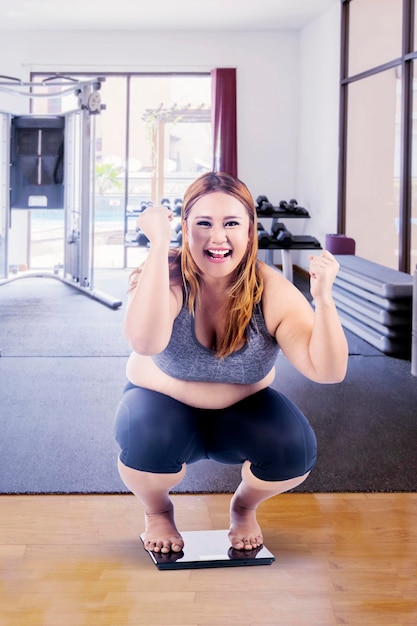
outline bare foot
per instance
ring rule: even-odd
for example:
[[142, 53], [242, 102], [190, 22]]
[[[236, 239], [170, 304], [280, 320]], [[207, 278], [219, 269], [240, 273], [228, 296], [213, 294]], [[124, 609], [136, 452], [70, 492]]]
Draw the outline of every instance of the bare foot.
[[228, 535], [232, 547], [238, 550], [251, 550], [263, 545], [263, 538], [261, 529], [257, 521], [256, 514], [256, 509], [250, 509], [243, 506], [238, 503], [237, 498], [232, 498], [230, 510], [230, 519], [231, 523]]
[[184, 542], [176, 527], [174, 520], [173, 508], [172, 505], [167, 511], [163, 511], [159, 513], [145, 514], [146, 526], [144, 537], [144, 546], [146, 550], [157, 553], [181, 552], [184, 546]]

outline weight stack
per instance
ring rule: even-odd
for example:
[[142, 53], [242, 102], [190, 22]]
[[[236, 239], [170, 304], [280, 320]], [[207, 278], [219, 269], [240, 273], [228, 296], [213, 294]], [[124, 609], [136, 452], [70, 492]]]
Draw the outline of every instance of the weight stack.
[[354, 255], [334, 255], [340, 264], [340, 268], [333, 287], [333, 295], [340, 318], [344, 327], [348, 329], [381, 351], [386, 354], [403, 358], [410, 358], [411, 348], [413, 276], [384, 266]]
[[10, 206], [14, 209], [62, 209], [64, 205], [64, 148], [65, 118], [61, 116], [39, 116], [27, 115], [12, 117], [11, 134], [10, 194]]

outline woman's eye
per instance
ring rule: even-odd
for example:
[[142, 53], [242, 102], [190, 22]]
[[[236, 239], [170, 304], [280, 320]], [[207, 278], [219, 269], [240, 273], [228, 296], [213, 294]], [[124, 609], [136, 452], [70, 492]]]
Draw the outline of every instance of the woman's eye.
[[211, 223], [209, 221], [201, 220], [197, 222], [198, 226], [209, 227], [211, 226]]
[[224, 225], [227, 227], [231, 227], [238, 226], [239, 224], [239, 222], [232, 220], [233, 221], [229, 221]]

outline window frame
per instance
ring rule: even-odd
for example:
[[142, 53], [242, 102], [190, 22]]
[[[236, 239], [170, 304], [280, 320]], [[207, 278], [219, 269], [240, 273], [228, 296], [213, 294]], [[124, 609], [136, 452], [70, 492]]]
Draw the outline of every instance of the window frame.
[[354, 75], [349, 75], [348, 61], [349, 57], [349, 15], [351, 2], [360, 2], [360, 0], [341, 0], [340, 89], [339, 112], [339, 157], [338, 180], [338, 204], [337, 225], [338, 233], [345, 234], [347, 211], [346, 201], [347, 187], [348, 108], [348, 97], [349, 85], [356, 81], [363, 80], [378, 73], [391, 68], [400, 67], [402, 75], [401, 122], [400, 179], [399, 238], [399, 249], [398, 270], [410, 273], [411, 257], [412, 178], [413, 84], [413, 62], [417, 61], [417, 51], [414, 46], [415, 0], [402, 0], [402, 56]]

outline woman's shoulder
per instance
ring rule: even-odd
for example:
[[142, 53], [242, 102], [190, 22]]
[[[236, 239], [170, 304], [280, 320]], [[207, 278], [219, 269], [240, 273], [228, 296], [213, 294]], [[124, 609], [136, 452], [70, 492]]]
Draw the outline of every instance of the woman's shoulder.
[[305, 298], [292, 282], [283, 276], [279, 270], [262, 263], [259, 268], [263, 279], [264, 286], [262, 296], [262, 307], [266, 325], [270, 333], [274, 335], [279, 325], [284, 319], [292, 316], [295, 309], [298, 309], [303, 306]]
[[280, 272], [278, 268], [274, 268], [262, 261], [258, 261], [258, 266], [259, 272], [262, 278], [264, 286], [264, 290], [274, 288], [289, 289], [291, 290], [293, 286], [291, 282]]

